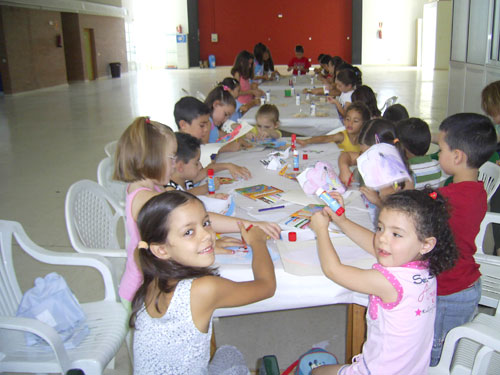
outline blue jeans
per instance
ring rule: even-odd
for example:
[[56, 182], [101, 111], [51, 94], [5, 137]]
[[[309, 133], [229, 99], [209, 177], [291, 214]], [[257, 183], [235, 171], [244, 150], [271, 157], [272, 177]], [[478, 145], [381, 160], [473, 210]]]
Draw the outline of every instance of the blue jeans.
[[477, 307], [481, 296], [481, 282], [479, 278], [473, 285], [468, 288], [456, 293], [437, 297], [435, 326], [434, 327], [434, 337], [431, 355], [431, 366], [435, 366], [438, 364], [441, 354], [444, 341], [447, 334], [451, 329], [464, 324], [472, 320], [477, 311]]

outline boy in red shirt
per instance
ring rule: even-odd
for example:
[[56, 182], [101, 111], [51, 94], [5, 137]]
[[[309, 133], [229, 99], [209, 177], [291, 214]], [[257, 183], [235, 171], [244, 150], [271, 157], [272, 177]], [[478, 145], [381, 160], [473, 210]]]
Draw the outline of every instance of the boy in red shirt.
[[308, 58], [304, 57], [304, 47], [298, 44], [295, 48], [295, 57], [290, 60], [287, 71], [293, 70], [293, 75], [304, 75], [308, 73], [311, 66]]
[[471, 113], [460, 113], [448, 117], [440, 124], [438, 142], [440, 147], [439, 162], [442, 170], [446, 173], [453, 176], [453, 183], [439, 189], [442, 195], [447, 198], [451, 213], [449, 224], [452, 230], [459, 255], [454, 267], [438, 275], [436, 315], [433, 346], [431, 356], [431, 367], [438, 364], [446, 335], [450, 330], [471, 320], [475, 314], [481, 294], [481, 288], [479, 266], [475, 261], [473, 256], [476, 251], [475, 240], [481, 224], [487, 210], [487, 195], [482, 181], [478, 181], [478, 168], [489, 159], [496, 148], [496, 132], [490, 119], [482, 115]]

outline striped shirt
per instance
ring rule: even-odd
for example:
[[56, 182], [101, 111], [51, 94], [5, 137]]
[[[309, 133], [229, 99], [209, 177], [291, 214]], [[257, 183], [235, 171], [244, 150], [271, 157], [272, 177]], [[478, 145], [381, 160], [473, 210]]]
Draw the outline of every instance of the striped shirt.
[[427, 185], [433, 188], [439, 188], [442, 176], [442, 172], [438, 161], [431, 158], [430, 155], [426, 155], [422, 156], [417, 156], [412, 158], [408, 160], [411, 171], [414, 179], [415, 189], [423, 189]]

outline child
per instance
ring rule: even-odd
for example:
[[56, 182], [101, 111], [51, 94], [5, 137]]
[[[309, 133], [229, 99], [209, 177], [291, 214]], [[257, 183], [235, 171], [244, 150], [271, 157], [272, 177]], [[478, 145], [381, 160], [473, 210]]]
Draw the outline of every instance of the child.
[[[190, 193], [196, 195], [201, 195], [208, 194], [208, 188], [207, 184], [195, 187], [194, 181], [203, 168], [200, 162], [200, 140], [186, 133], [175, 133], [177, 144], [177, 150], [176, 154], [175, 167], [170, 179], [170, 181], [165, 187], [169, 190], [180, 190], [184, 191], [189, 190]], [[216, 178], [216, 188], [218, 188], [218, 183]]]
[[359, 134], [364, 123], [370, 119], [370, 111], [362, 102], [355, 102], [347, 109], [346, 116], [344, 119], [344, 125], [346, 129], [342, 132], [331, 135], [318, 136], [307, 139], [297, 139], [297, 144], [304, 146], [310, 144], [335, 142], [344, 152], [355, 152], [359, 153], [360, 150], [358, 140]]
[[[202, 144], [208, 143], [210, 130], [210, 109], [204, 103], [193, 97], [183, 97], [175, 104], [174, 111], [174, 117], [180, 132], [187, 133], [200, 140]], [[239, 178], [248, 179], [251, 175], [250, 171], [246, 168], [230, 163], [212, 163], [204, 169], [204, 172], [199, 175], [194, 182], [198, 182], [205, 178], [207, 169], [212, 168], [216, 172], [224, 170], [228, 170], [233, 178]]]
[[261, 96], [265, 95], [264, 91], [258, 89], [256, 84], [252, 86], [250, 80], [254, 78], [254, 56], [249, 52], [243, 49], [237, 56], [231, 70], [231, 74], [240, 84], [240, 94], [238, 99], [242, 104], [246, 104], [255, 99], [255, 98], [260, 99]]
[[274, 68], [274, 64], [272, 59], [271, 54], [267, 46], [262, 43], [257, 43], [254, 47], [254, 58], [255, 56], [254, 65], [254, 79], [259, 80], [273, 80], [277, 73]]
[[372, 119], [379, 117], [381, 117], [381, 113], [378, 108], [377, 101], [375, 94], [370, 87], [365, 85], [361, 85], [355, 89], [351, 97], [352, 102], [359, 101], [363, 102], [368, 108], [370, 110], [371, 118]]
[[447, 186], [440, 188], [440, 193], [447, 199], [451, 209], [450, 227], [453, 233], [459, 254], [458, 260], [453, 268], [438, 276], [438, 288], [437, 309], [434, 333], [434, 341], [431, 360], [431, 366], [435, 366], [439, 361], [446, 334], [453, 328], [470, 321], [476, 312], [481, 293], [479, 265], [475, 261], [473, 256], [476, 251], [475, 240], [481, 224], [487, 210], [487, 197], [482, 181], [477, 180], [479, 167], [491, 157], [496, 148], [496, 135], [494, 127], [490, 119], [482, 115], [470, 113], [461, 113], [450, 116], [443, 121], [439, 127], [438, 143], [440, 147], [439, 162], [443, 172], [453, 176], [453, 182]]
[[296, 45], [295, 50], [295, 57], [289, 61], [287, 71], [293, 70], [293, 75], [304, 75], [308, 73], [311, 65], [308, 58], [304, 57], [304, 48], [300, 45]]
[[[352, 365], [335, 365], [318, 367], [312, 371], [312, 375], [337, 374], [358, 374], [419, 375], [427, 373], [433, 337], [433, 324], [436, 312], [436, 275], [451, 267], [457, 256], [452, 234], [447, 222], [449, 216], [445, 201], [441, 195], [429, 189], [398, 192], [385, 198], [379, 217], [375, 234], [342, 216], [338, 217], [331, 209], [326, 208], [312, 216], [310, 227], [316, 234], [319, 257], [322, 269], [326, 276], [336, 283], [357, 292], [370, 294], [366, 317], [367, 323], [367, 337], [360, 354], [354, 357]], [[371, 270], [342, 265], [328, 234], [328, 225], [330, 220], [334, 221], [348, 237], [377, 259]], [[341, 194], [331, 193], [342, 204]]]
[[382, 117], [388, 120], [395, 122], [395, 123], [401, 120], [409, 119], [409, 115], [407, 110], [403, 105], [399, 104], [393, 104], [386, 109], [383, 114]]
[[431, 134], [428, 124], [422, 120], [417, 118], [412, 118], [399, 121], [396, 126], [396, 134], [404, 148], [406, 157], [413, 176], [415, 189], [421, 189], [428, 185], [432, 188], [436, 189], [440, 186], [441, 178], [441, 169], [437, 160], [432, 159], [430, 155], [426, 155], [431, 142]]
[[280, 124], [279, 117], [279, 110], [275, 105], [271, 104], [265, 104], [260, 106], [256, 114], [256, 125], [246, 136], [253, 141], [259, 140], [272, 139], [277, 139], [281, 138], [282, 134], [278, 129]]
[[[119, 139], [115, 156], [115, 164], [114, 179], [128, 183], [126, 194], [126, 206], [125, 210], [127, 231], [130, 237], [127, 246], [127, 259], [126, 268], [120, 283], [119, 294], [126, 307], [129, 307], [126, 301], [131, 301], [137, 289], [142, 284], [142, 276], [134, 259], [134, 252], [139, 240], [139, 235], [136, 222], [139, 211], [149, 199], [166, 190], [162, 187], [168, 184], [173, 170], [177, 145], [175, 135], [166, 125], [152, 121], [145, 117], [139, 117], [128, 127]], [[248, 221], [211, 213], [211, 218], [217, 231], [221, 233], [234, 232], [238, 230], [238, 220], [250, 225]], [[275, 223], [259, 222], [254, 222], [253, 225], [258, 225], [273, 238], [279, 238], [280, 228]]]
[[499, 143], [500, 141], [500, 85], [500, 81], [496, 81], [489, 84], [482, 90], [481, 99], [481, 106], [485, 113], [491, 117], [495, 125], [497, 131]]
[[362, 74], [360, 70], [356, 67], [352, 67], [352, 69], [344, 69], [340, 70], [336, 76], [335, 83], [338, 89], [341, 93], [338, 100], [332, 97], [328, 97], [329, 102], [335, 105], [340, 115], [343, 117], [345, 116], [346, 110], [352, 101], [351, 97], [354, 91], [357, 87], [362, 85]]
[[219, 85], [210, 91], [205, 100], [205, 105], [210, 109], [210, 118], [211, 128], [208, 143], [214, 143], [224, 134], [220, 132], [220, 128], [232, 115], [236, 109], [236, 102], [228, 88]]
[[141, 240], [138, 244], [138, 257], [145, 280], [134, 296], [130, 327], [135, 328], [134, 339], [134, 374], [163, 374], [167, 375], [196, 374], [249, 374], [243, 357], [236, 348], [224, 346], [217, 351], [210, 364], [210, 342], [212, 334], [212, 315], [217, 308], [240, 306], [256, 302], [273, 296], [276, 288], [274, 268], [266, 246], [266, 234], [257, 227], [247, 231], [239, 222], [242, 237], [252, 248], [253, 255], [252, 264], [254, 280], [239, 283], [220, 277], [212, 266], [215, 259], [214, 253], [215, 233], [203, 204], [194, 196], [186, 192], [174, 191], [158, 195], [147, 202], [138, 215], [138, 225]]
[[260, 104], [260, 99], [255, 99], [245, 104], [243, 104], [237, 100], [240, 94], [240, 85], [239, 81], [234, 78], [230, 77], [226, 77], [218, 84], [221, 86], [231, 94], [235, 100], [236, 104], [236, 110], [230, 118], [231, 120], [236, 122], [252, 107]]

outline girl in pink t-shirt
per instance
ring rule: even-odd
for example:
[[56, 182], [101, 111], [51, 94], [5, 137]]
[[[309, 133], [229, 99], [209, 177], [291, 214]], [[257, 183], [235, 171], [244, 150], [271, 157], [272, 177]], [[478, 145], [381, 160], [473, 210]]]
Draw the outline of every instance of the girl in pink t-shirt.
[[[430, 189], [400, 191], [385, 198], [381, 209], [375, 234], [346, 218], [344, 214], [338, 216], [328, 207], [312, 216], [310, 227], [316, 233], [318, 250], [322, 269], [326, 276], [338, 284], [354, 291], [370, 295], [367, 313], [367, 339], [362, 348], [362, 353], [354, 357], [352, 365], [335, 365], [318, 367], [312, 371], [313, 375], [337, 374], [342, 375], [358, 374], [413, 375], [426, 374], [429, 366], [434, 330], [437, 285], [435, 276], [441, 272], [452, 267], [457, 255], [452, 233], [448, 225], [449, 214], [444, 198], [437, 192]], [[377, 262], [368, 270], [342, 264], [329, 237], [328, 226], [330, 220], [334, 221], [342, 231], [361, 247], [376, 258]], [[335, 193], [330, 194], [343, 205], [342, 195]]]
[[[140, 239], [137, 224], [137, 218], [140, 210], [149, 199], [165, 191], [164, 186], [168, 184], [175, 165], [177, 146], [176, 137], [172, 130], [165, 125], [151, 120], [147, 117], [138, 117], [124, 132], [118, 142], [115, 158], [115, 166], [114, 179], [128, 183], [126, 194], [126, 226], [129, 237], [127, 245], [127, 258], [126, 267], [120, 283], [119, 294], [125, 306], [130, 309], [130, 303], [143, 280], [142, 274], [138, 268], [135, 250]], [[219, 233], [239, 232], [238, 222], [243, 223], [246, 227], [252, 224], [259, 227], [270, 236], [275, 239], [279, 238], [281, 229], [277, 224], [266, 222], [254, 222], [213, 213], [209, 213], [213, 228]], [[215, 250], [223, 252], [219, 244]], [[225, 242], [219, 242], [224, 246]]]
[[238, 101], [243, 104], [246, 104], [265, 95], [264, 91], [258, 89], [258, 85], [255, 83], [250, 83], [254, 76], [254, 55], [244, 49], [237, 56], [231, 71], [232, 76], [240, 82], [240, 91]]

